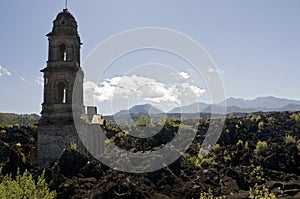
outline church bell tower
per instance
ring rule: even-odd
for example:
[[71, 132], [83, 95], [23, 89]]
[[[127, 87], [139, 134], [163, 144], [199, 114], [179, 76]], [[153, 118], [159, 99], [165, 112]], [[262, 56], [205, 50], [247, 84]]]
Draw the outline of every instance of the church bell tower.
[[77, 28], [77, 22], [71, 13], [66, 8], [63, 11], [59, 13], [53, 23], [53, 30], [47, 35], [49, 42], [49, 46], [47, 67], [40, 71], [44, 73], [44, 101], [42, 105], [42, 116], [40, 124], [72, 123], [73, 119], [72, 110], [72, 101], [73, 91], [76, 75], [78, 75], [77, 80], [81, 81], [76, 88], [76, 106], [73, 107], [78, 111], [83, 113], [84, 109], [83, 102], [83, 89], [82, 85], [83, 79], [83, 72], [80, 66], [80, 49], [81, 43]]
[[59, 159], [64, 149], [72, 143], [75, 144], [80, 145], [79, 140], [74, 123], [74, 119], [73, 115], [81, 116], [79, 115], [84, 114], [83, 95], [83, 72], [80, 66], [80, 53], [81, 41], [77, 29], [77, 23], [73, 15], [66, 8], [61, 11], [53, 22], [53, 27], [51, 32], [47, 34], [49, 45], [47, 67], [41, 70], [44, 74], [44, 98], [42, 106], [41, 117], [38, 126], [38, 164], [42, 167], [49, 166], [50, 163]]

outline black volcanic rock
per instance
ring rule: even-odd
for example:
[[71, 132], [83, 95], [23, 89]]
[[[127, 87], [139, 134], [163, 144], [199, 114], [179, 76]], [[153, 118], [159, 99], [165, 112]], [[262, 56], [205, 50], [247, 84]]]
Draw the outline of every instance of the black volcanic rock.
[[[215, 198], [223, 195], [227, 198], [248, 198], [250, 189], [258, 182], [260, 188], [265, 186], [280, 199], [300, 198], [300, 122], [293, 115], [300, 114], [299, 112], [273, 112], [271, 113], [259, 113], [246, 115], [233, 115], [226, 119], [223, 131], [218, 141], [219, 147], [212, 147], [212, 152], [204, 157], [199, 157], [198, 152], [210, 123], [209, 119], [200, 118], [196, 138], [185, 153], [190, 156], [181, 157], [170, 165], [156, 171], [140, 174], [135, 174], [116, 171], [90, 157], [86, 157], [73, 150], [66, 150], [60, 160], [51, 167], [45, 170], [45, 177], [51, 189], [57, 191], [57, 198], [142, 198], [199, 198], [201, 192], [206, 192], [211, 189]], [[43, 172], [35, 167], [33, 155], [36, 151], [36, 129], [25, 127], [2, 127], [0, 135], [0, 163], [4, 173], [11, 172], [15, 174], [17, 167], [22, 171], [27, 168], [35, 177]], [[150, 152], [161, 149], [176, 133], [176, 128], [164, 127], [160, 133], [141, 142], [126, 135], [120, 136], [120, 129], [115, 127], [110, 129], [111, 141], [122, 149], [134, 152], [143, 145], [144, 150]], [[258, 141], [265, 141], [267, 145], [266, 151], [259, 155], [254, 152], [257, 146]], [[197, 156], [200, 160], [200, 166], [193, 162]], [[294, 140], [286, 141], [286, 135], [293, 136]], [[130, 142], [129, 148], [123, 146]], [[2, 173], [0, 180], [4, 177]]]
[[78, 174], [79, 170], [84, 166], [85, 166], [88, 160], [88, 158], [82, 155], [76, 151], [71, 149], [65, 149], [65, 150], [58, 163], [59, 168], [60, 167], [62, 174], [68, 178], [70, 178]]

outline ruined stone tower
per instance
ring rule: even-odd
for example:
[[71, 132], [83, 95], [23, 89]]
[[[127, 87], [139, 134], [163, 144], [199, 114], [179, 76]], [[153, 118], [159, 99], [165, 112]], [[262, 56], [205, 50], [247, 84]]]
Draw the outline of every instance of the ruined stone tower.
[[[59, 13], [53, 23], [52, 31], [47, 35], [49, 43], [48, 59], [46, 68], [45, 68], [40, 71], [44, 73], [44, 100], [42, 106], [41, 117], [38, 126], [38, 163], [40, 167], [47, 167], [53, 162], [59, 159], [62, 154], [64, 149], [73, 143], [77, 145], [77, 149], [80, 150], [81, 146], [74, 124], [74, 120], [73, 113], [76, 112], [79, 118], [84, 113], [83, 96], [83, 72], [80, 65], [80, 49], [81, 43], [77, 28], [77, 23], [73, 15], [65, 8], [63, 11]], [[76, 76], [77, 74], [76, 87], [76, 96], [74, 97], [73, 89], [75, 82]]]

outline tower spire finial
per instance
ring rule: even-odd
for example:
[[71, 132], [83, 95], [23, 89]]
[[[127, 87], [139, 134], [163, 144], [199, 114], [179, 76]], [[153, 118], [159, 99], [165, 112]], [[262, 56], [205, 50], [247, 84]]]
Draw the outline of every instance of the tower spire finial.
[[65, 9], [67, 9], [68, 4], [68, 0], [66, 0], [65, 3]]

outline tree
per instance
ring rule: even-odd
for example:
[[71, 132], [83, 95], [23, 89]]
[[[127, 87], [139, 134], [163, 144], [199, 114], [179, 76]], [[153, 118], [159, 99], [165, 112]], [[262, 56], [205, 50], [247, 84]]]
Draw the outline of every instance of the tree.
[[152, 124], [151, 120], [148, 116], [142, 115], [141, 115], [135, 123], [136, 126], [150, 126], [148, 125]]
[[[40, 177], [39, 175], [37, 182], [35, 182], [31, 174], [26, 170], [21, 176], [18, 169], [16, 178], [17, 179], [13, 180], [10, 173], [10, 175], [5, 175], [0, 185], [0, 198], [3, 199], [32, 199], [30, 198], [39, 199], [41, 198], [46, 199], [52, 199], [56, 197], [56, 192], [54, 191], [50, 191], [46, 182], [45, 183], [44, 175], [44, 171]], [[1, 173], [1, 168], [0, 170], [0, 175]]]

